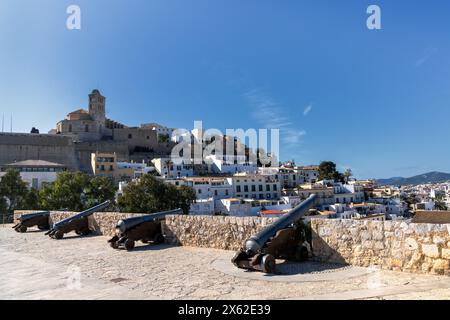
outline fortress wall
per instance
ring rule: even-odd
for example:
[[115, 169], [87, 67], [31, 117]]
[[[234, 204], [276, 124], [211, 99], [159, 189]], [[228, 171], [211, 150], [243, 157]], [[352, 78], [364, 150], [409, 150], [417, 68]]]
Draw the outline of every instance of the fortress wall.
[[312, 246], [315, 259], [319, 261], [342, 263], [366, 267], [372, 266], [389, 270], [450, 275], [450, 224], [422, 224], [391, 221], [346, 220], [334, 219], [312, 219], [311, 224], [313, 233]]
[[163, 226], [164, 233], [166, 237], [166, 243], [188, 246], [211, 248], [230, 250], [239, 250], [242, 246], [245, 240], [276, 220], [276, 218], [258, 217], [211, 216], [173, 215], [167, 217]]
[[75, 150], [74, 145], [70, 137], [58, 136], [59, 135], [37, 134], [13, 133], [0, 133], [0, 164], [8, 164], [16, 161], [31, 160], [44, 160], [59, 163], [65, 165], [72, 170], [78, 170], [78, 164], [75, 155]]
[[[276, 218], [215, 216], [198, 216], [173, 215], [167, 216], [162, 228], [168, 244], [221, 249], [230, 250], [239, 250], [245, 240], [256, 233], [275, 220]], [[115, 235], [115, 226], [120, 219], [138, 216], [142, 216], [144, 214], [112, 212], [98, 212], [89, 217], [90, 228], [100, 235], [109, 236]], [[50, 223], [51, 225], [76, 214], [76, 212], [60, 211], [50, 211]], [[36, 212], [31, 210], [16, 210], [14, 214], [14, 223], [17, 223], [18, 219], [22, 214]]]
[[[365, 267], [374, 267], [389, 270], [446, 275], [450, 275], [450, 224], [421, 224], [391, 221], [347, 220], [333, 219], [311, 219], [312, 233], [312, 251], [315, 261], [339, 263]], [[246, 239], [255, 234], [276, 220], [276, 218], [217, 216], [198, 216], [173, 215], [167, 216], [162, 228], [167, 243], [177, 245], [233, 250], [239, 250]], [[91, 229], [102, 235], [111, 236], [115, 234], [115, 226], [118, 220], [143, 214], [108, 212], [98, 212], [89, 218]], [[54, 223], [76, 214], [72, 212], [56, 212], [51, 212], [50, 222]], [[16, 211], [14, 216], [15, 222], [22, 213], [29, 213], [34, 211]]]
[[[115, 226], [119, 220], [137, 216], [141, 216], [144, 214], [131, 213], [109, 212], [97, 212], [92, 215], [88, 218], [88, 222], [91, 230], [100, 235], [109, 236], [115, 236]], [[77, 212], [65, 211], [51, 211], [49, 220], [50, 226], [62, 220], [70, 217], [78, 213]], [[36, 212], [36, 210], [16, 210], [14, 213], [14, 224], [18, 223], [18, 219], [22, 214], [26, 214]]]

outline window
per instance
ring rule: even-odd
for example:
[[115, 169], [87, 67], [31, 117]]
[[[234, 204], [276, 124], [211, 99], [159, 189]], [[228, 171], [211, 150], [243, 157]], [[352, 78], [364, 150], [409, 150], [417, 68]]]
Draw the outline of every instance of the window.
[[270, 186], [268, 183], [266, 186], [266, 191], [270, 191]]
[[225, 195], [228, 196], [229, 194], [229, 192], [227, 188], [225, 191]]
[[252, 192], [255, 192], [256, 191], [256, 187], [257, 186], [253, 185], [251, 187]]
[[245, 185], [244, 188], [244, 192], [248, 192], [249, 190], [248, 185]]
[[275, 184], [273, 184], [273, 190], [276, 191], [277, 191], [277, 185]]
[[32, 178], [32, 188], [34, 189], [38, 189], [38, 178]]
[[132, 139], [132, 134], [128, 134], [128, 139]]
[[236, 188], [237, 193], [238, 192], [241, 192], [241, 187], [239, 184]]
[[218, 191], [216, 190], [214, 190], [214, 195], [217, 196], [218, 196]]
[[69, 132], [72, 132], [72, 126], [73, 125], [69, 124]]
[[263, 190], [263, 186], [261, 185], [259, 185], [259, 191], [262, 192]]
[[89, 127], [86, 123], [85, 128], [85, 132], [89, 132]]

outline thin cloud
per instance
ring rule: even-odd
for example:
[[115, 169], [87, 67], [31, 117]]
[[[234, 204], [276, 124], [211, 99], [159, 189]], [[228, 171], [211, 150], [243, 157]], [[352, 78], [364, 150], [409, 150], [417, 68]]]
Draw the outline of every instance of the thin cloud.
[[419, 67], [426, 63], [432, 56], [438, 52], [438, 48], [434, 47], [430, 47], [426, 49], [424, 55], [415, 62], [415, 66], [418, 67]]
[[305, 116], [307, 116], [309, 114], [312, 109], [312, 104], [310, 104], [304, 109], [303, 114]]
[[251, 116], [265, 128], [270, 129], [280, 129], [280, 137], [282, 142], [290, 146], [295, 146], [303, 142], [303, 138], [306, 134], [306, 131], [295, 127], [294, 124], [280, 105], [268, 94], [258, 89], [254, 89], [245, 93], [244, 96], [248, 101], [252, 109]]

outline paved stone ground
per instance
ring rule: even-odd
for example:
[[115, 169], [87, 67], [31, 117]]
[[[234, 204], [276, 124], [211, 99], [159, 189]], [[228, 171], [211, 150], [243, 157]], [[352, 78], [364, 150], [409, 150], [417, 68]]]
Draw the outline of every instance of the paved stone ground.
[[60, 241], [51, 239], [40, 232], [16, 233], [10, 228], [0, 228], [0, 299], [440, 299], [450, 299], [450, 277], [420, 275], [360, 268], [309, 264], [302, 266], [291, 265], [283, 269], [293, 271], [287, 275], [268, 276], [263, 274], [236, 269], [228, 262], [234, 252], [220, 250], [184, 247], [174, 247], [165, 245], [151, 246], [138, 245], [133, 252], [119, 251], [111, 249], [106, 242], [107, 238], [98, 236], [80, 238], [70, 234]]

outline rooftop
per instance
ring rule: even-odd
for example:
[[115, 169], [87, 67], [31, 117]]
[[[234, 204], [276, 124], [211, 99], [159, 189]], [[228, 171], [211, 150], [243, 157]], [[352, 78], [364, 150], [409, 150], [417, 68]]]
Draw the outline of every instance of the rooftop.
[[5, 165], [5, 167], [56, 167], [60, 168], [65, 167], [64, 165], [57, 163], [41, 160], [24, 160], [26, 161], [21, 161], [8, 164]]

